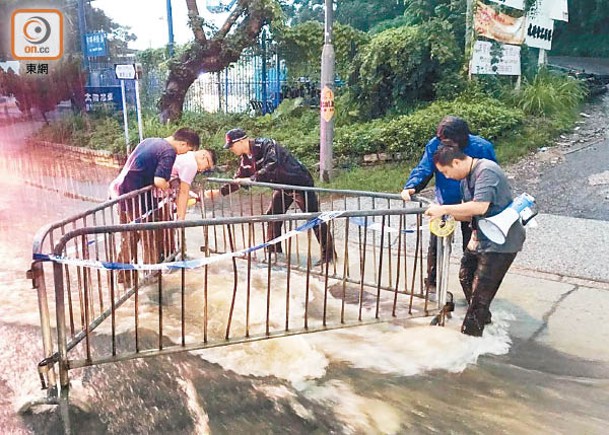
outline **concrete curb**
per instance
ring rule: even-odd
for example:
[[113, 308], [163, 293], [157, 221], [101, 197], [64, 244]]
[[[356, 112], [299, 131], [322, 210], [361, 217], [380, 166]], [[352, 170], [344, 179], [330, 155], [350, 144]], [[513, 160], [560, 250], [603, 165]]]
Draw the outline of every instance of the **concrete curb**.
[[82, 160], [105, 166], [116, 168], [121, 168], [121, 156], [105, 150], [95, 150], [46, 141], [33, 141], [34, 146], [49, 148], [64, 153], [70, 153]]

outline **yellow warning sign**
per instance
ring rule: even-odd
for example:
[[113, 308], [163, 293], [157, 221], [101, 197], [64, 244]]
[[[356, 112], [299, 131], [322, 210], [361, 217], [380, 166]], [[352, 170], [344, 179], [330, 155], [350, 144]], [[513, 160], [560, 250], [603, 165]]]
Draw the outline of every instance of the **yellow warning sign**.
[[335, 110], [334, 103], [334, 93], [329, 87], [325, 86], [321, 92], [321, 116], [326, 122], [330, 122], [334, 115]]

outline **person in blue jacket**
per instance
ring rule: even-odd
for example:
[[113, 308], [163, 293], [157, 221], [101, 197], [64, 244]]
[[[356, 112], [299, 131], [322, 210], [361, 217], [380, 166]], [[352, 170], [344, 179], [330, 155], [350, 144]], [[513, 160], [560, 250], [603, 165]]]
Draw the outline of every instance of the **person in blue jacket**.
[[[439, 205], [461, 204], [462, 200], [460, 181], [449, 179], [439, 172], [433, 162], [433, 157], [442, 142], [455, 144], [468, 156], [475, 158], [483, 158], [497, 162], [493, 144], [480, 136], [472, 135], [465, 119], [453, 116], [445, 116], [437, 126], [436, 136], [426, 144], [424, 153], [418, 165], [413, 169], [404, 185], [401, 196], [404, 201], [410, 201], [412, 195], [424, 189], [435, 174], [435, 197]], [[430, 233], [430, 238], [427, 259], [427, 277], [425, 281], [426, 286], [431, 292], [435, 292], [436, 273], [437, 237]], [[461, 229], [463, 240], [462, 247], [464, 251], [470, 239], [472, 231], [469, 222], [461, 222]]]

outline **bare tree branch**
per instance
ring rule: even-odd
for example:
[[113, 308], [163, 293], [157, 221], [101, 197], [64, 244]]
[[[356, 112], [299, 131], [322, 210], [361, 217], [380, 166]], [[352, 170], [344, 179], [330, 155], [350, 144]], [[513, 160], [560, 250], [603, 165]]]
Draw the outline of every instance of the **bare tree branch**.
[[195, 40], [199, 43], [206, 43], [207, 39], [202, 25], [204, 20], [200, 17], [196, 0], [186, 0], [186, 4], [188, 12], [189, 22], [194, 34]]
[[239, 0], [236, 6], [233, 10], [225, 22], [215, 35], [213, 39], [217, 40], [221, 39], [225, 37], [242, 14], [246, 11], [246, 5], [242, 3], [250, 3], [246, 0]]

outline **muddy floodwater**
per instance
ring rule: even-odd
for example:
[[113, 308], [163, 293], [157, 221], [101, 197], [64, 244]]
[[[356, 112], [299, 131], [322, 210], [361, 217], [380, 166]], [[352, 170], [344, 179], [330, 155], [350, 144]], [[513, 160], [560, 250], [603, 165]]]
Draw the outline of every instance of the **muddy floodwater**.
[[[605, 434], [609, 423], [609, 354], [607, 348], [609, 292], [603, 283], [569, 281], [551, 274], [537, 275], [521, 264], [507, 277], [493, 308], [493, 322], [479, 339], [458, 333], [465, 306], [455, 276], [450, 276], [458, 310], [445, 328], [429, 326], [429, 319], [359, 327], [105, 365], [70, 371], [73, 433], [182, 433], [187, 434], [284, 433], [390, 434], [405, 433], [534, 433]], [[87, 209], [95, 204], [77, 197], [104, 200], [107, 184], [118, 170], [79, 161], [53, 151], [24, 145], [23, 139], [35, 125], [17, 124], [0, 128], [0, 173], [3, 181], [0, 196], [0, 288], [3, 302], [0, 306], [0, 421], [3, 433], [60, 433], [62, 427], [58, 411], [54, 406], [37, 407], [31, 412], [19, 413], [21, 406], [43, 395], [36, 368], [42, 355], [37, 296], [25, 274], [30, 265], [33, 235], [41, 226]], [[152, 326], [142, 332], [142, 342], [159, 340]], [[156, 310], [155, 298], [147, 298], [139, 308]], [[196, 303], [200, 289], [194, 282], [187, 291]], [[177, 274], [166, 277], [168, 288], [179, 279]], [[208, 277], [221, 283], [225, 274]], [[253, 270], [263, 277], [265, 269]]]

